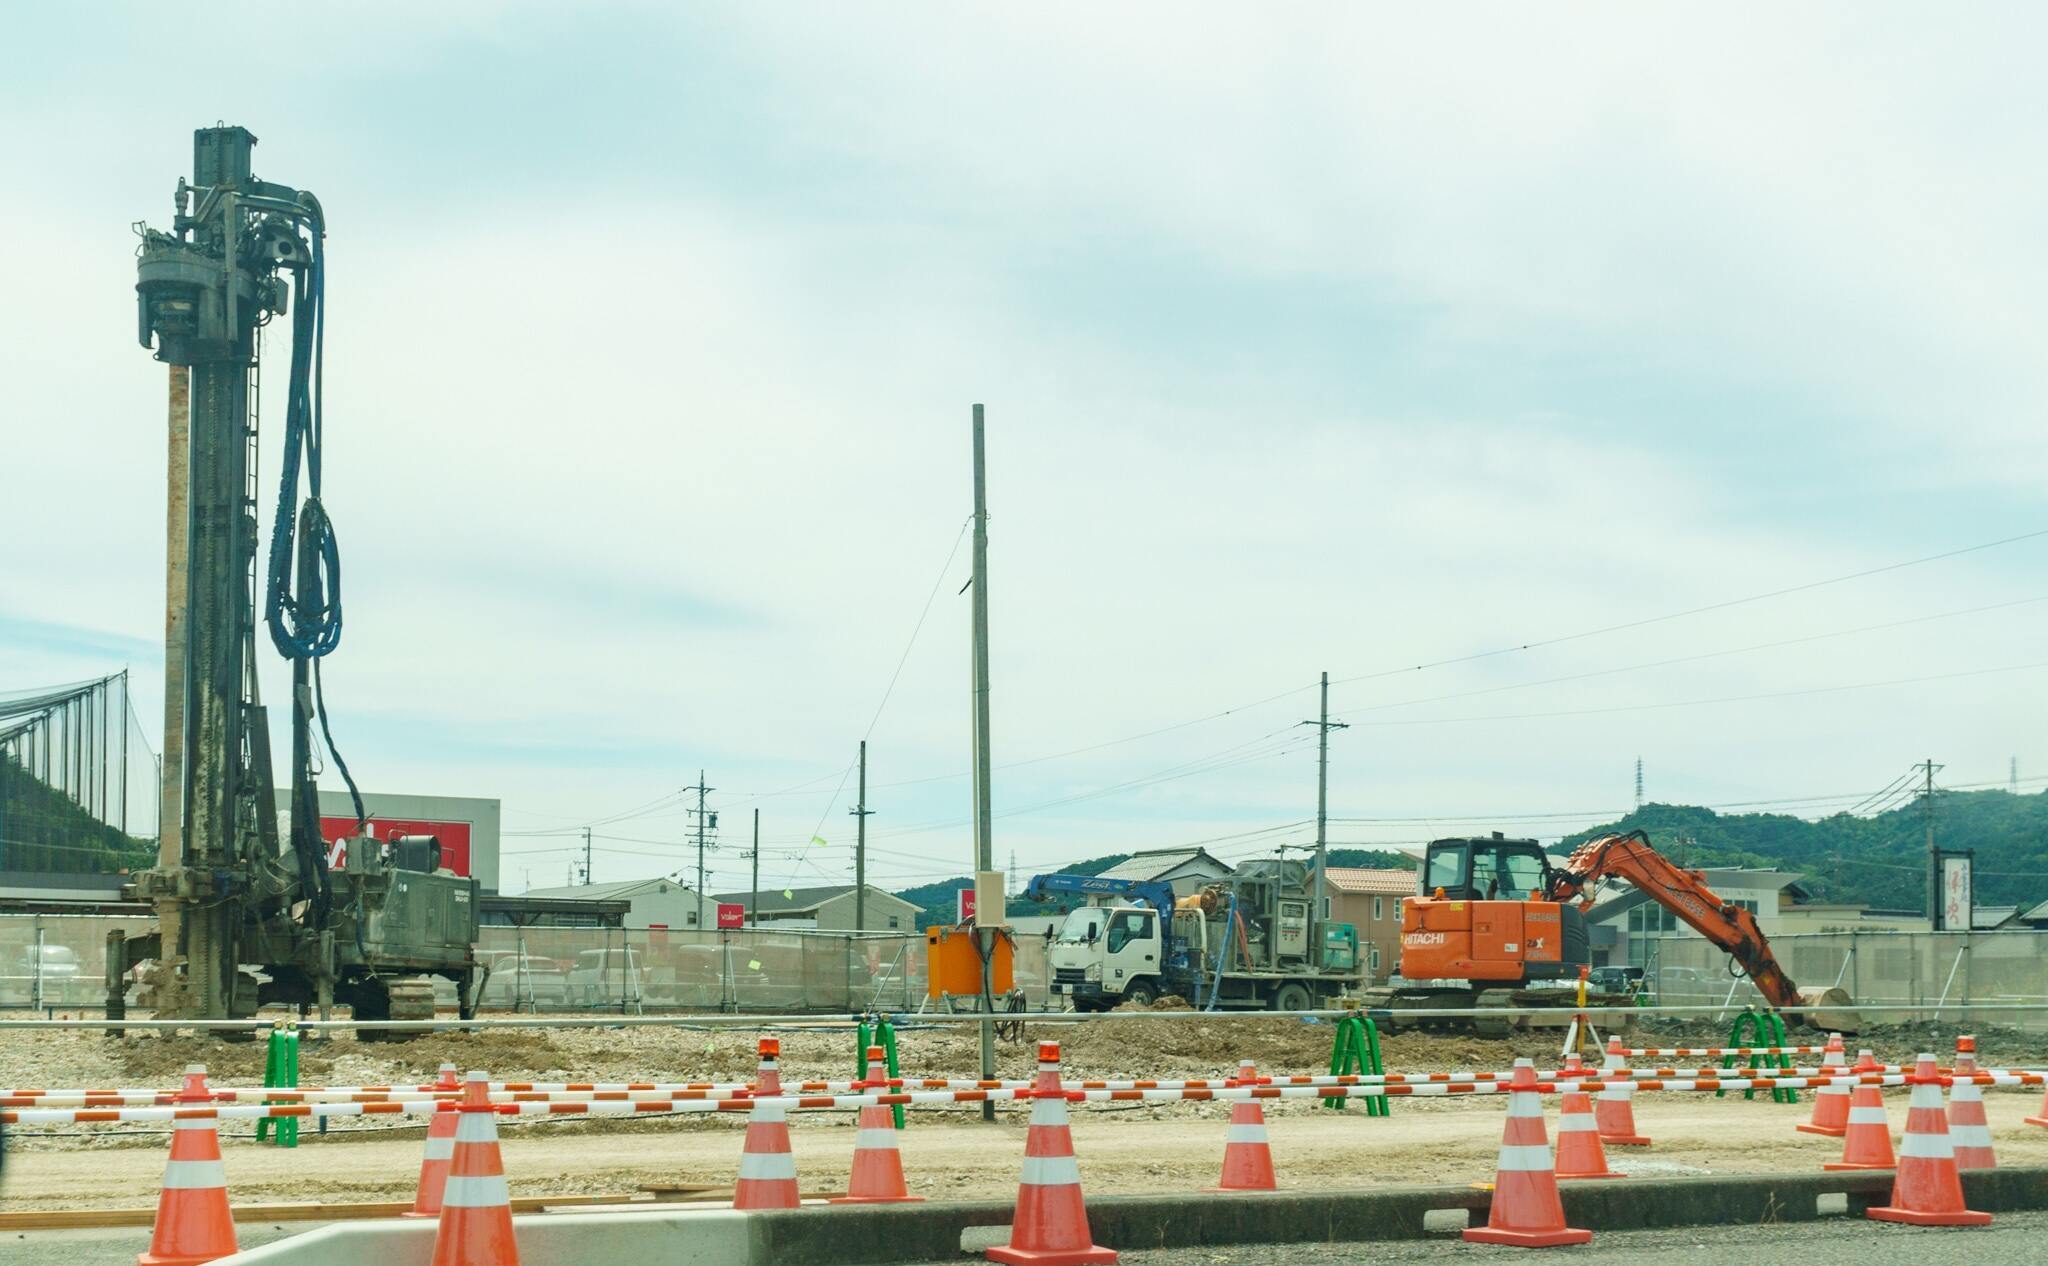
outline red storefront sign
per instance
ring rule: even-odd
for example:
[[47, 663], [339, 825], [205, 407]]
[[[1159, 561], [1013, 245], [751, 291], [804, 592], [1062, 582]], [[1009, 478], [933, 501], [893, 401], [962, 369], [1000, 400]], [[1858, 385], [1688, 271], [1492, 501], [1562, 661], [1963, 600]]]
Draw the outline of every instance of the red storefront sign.
[[[432, 835], [440, 840], [442, 866], [460, 876], [470, 877], [471, 827], [469, 823], [390, 818], [373, 816], [368, 819], [367, 830], [376, 840], [387, 841], [394, 836], [411, 835]], [[342, 861], [340, 843], [353, 833], [355, 820], [347, 817], [321, 817], [320, 822], [321, 835], [328, 845], [328, 863], [330, 870], [339, 868]]]
[[716, 909], [716, 927], [722, 930], [744, 928], [745, 906], [739, 903], [718, 903]]

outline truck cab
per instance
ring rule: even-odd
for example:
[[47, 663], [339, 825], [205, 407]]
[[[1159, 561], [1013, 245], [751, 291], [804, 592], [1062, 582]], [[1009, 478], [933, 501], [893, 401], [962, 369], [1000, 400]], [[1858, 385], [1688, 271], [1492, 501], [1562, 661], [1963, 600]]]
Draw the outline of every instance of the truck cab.
[[1088, 906], [1070, 912], [1055, 935], [1048, 952], [1052, 993], [1072, 999], [1076, 1011], [1104, 1010], [1128, 1000], [1147, 1006], [1161, 995], [1160, 975], [1165, 958], [1163, 934], [1157, 910], [1133, 906]]

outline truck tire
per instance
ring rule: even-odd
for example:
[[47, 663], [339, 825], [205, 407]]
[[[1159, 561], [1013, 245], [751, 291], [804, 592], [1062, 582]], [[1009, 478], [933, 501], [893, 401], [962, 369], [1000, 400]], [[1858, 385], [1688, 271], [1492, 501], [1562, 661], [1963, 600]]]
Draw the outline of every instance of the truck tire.
[[1291, 1012], [1310, 1010], [1313, 1000], [1307, 987], [1298, 983], [1289, 983], [1281, 986], [1272, 997], [1271, 1009], [1277, 1012]]
[[1140, 1008], [1149, 1008], [1160, 996], [1157, 984], [1149, 979], [1139, 979], [1130, 983], [1124, 994], [1124, 1001]]

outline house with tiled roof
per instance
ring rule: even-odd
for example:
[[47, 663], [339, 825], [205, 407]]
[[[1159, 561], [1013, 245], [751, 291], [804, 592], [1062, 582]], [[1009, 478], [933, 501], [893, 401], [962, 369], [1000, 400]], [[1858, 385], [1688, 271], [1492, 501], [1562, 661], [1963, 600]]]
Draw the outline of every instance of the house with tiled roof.
[[1325, 870], [1325, 919], [1354, 926], [1358, 938], [1360, 965], [1374, 982], [1383, 982], [1393, 974], [1398, 962], [1400, 939], [1400, 900], [1417, 893], [1418, 876], [1414, 869], [1331, 867]]

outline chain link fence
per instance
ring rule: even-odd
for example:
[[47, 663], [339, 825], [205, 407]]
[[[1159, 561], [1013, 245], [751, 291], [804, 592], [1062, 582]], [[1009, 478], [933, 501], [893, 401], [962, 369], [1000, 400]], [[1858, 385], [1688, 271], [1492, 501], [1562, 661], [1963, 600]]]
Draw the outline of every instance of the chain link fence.
[[[484, 927], [476, 956], [491, 971], [481, 1000], [485, 1011], [658, 1013], [664, 1011], [846, 1014], [865, 1011], [914, 1012], [927, 1003], [923, 935], [742, 930], [715, 932], [573, 928]], [[111, 929], [138, 936], [154, 930], [154, 919], [63, 915], [0, 915], [0, 1009], [98, 1009], [104, 1006], [105, 942]], [[1046, 944], [1041, 937], [1019, 937], [1015, 959], [1015, 984], [1033, 1008], [1047, 1002]], [[435, 980], [440, 1004], [451, 1009], [457, 1004], [453, 983]]]
[[[1788, 975], [1802, 988], [1841, 987], [1858, 1006], [1940, 1006], [1939, 1016], [1968, 1021], [1973, 1004], [2048, 1004], [2048, 932], [2002, 931], [1966, 933], [1848, 932], [1784, 935], [1769, 943]], [[1737, 1010], [1763, 1001], [1749, 981], [1731, 975], [1728, 957], [1704, 939], [1686, 933], [1650, 936], [1644, 976], [1658, 1003], [1669, 1005], [1725, 1005]], [[1981, 1012], [1983, 1022], [2039, 1030], [2048, 1028], [2048, 1012]], [[1896, 1023], [1936, 1017], [1936, 1012], [1864, 1014], [1866, 1023]]]

